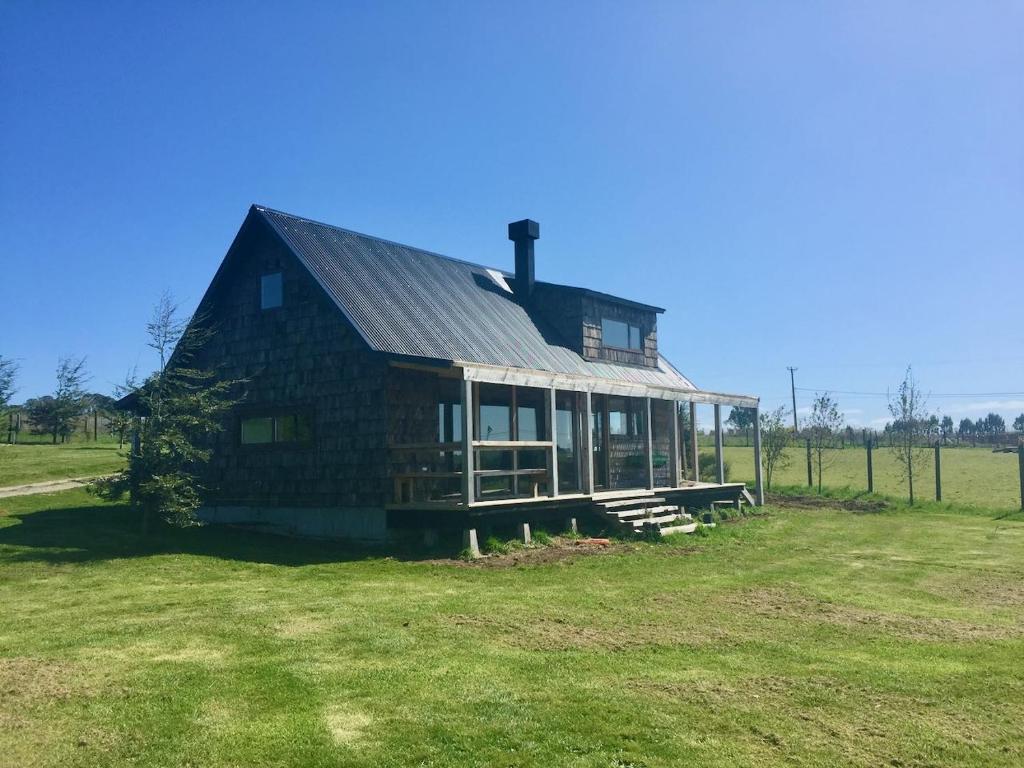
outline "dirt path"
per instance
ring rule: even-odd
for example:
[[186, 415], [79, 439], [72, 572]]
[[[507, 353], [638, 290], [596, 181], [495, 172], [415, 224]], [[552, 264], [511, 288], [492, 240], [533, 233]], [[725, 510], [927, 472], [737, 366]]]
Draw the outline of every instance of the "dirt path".
[[98, 478], [92, 477], [82, 477], [80, 478], [68, 478], [15, 486], [0, 487], [0, 498], [57, 492], [81, 487]]

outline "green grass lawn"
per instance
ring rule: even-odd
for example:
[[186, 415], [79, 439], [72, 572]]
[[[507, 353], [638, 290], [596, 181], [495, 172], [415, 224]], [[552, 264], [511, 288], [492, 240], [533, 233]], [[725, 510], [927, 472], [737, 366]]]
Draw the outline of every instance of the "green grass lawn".
[[[1015, 454], [993, 453], [990, 448], [965, 448], [942, 449], [943, 501], [989, 509], [1011, 509], [1020, 507], [1018, 458]], [[862, 447], [828, 451], [834, 462], [823, 471], [824, 487], [854, 491], [867, 491], [866, 452]], [[891, 451], [886, 448], [876, 448], [873, 453], [875, 493], [904, 499], [908, 493], [900, 475], [899, 467]], [[725, 457], [730, 466], [732, 479], [753, 483], [753, 448], [725, 447]], [[789, 450], [792, 459], [789, 467], [777, 473], [774, 483], [781, 486], [801, 486], [806, 489], [806, 454], [803, 448]], [[915, 480], [915, 494], [922, 500], [935, 499], [933, 453], [929, 451], [924, 474]], [[701, 446], [701, 454], [713, 454], [713, 449]], [[815, 485], [817, 481], [817, 471], [815, 467]]]
[[899, 511], [860, 515], [836, 510], [782, 511], [721, 526], [706, 537], [620, 547], [612, 553], [506, 568], [423, 561], [348, 547], [215, 529], [175, 530], [144, 544], [127, 509], [75, 491], [0, 501], [0, 765], [319, 766], [505, 766], [1022, 765], [1024, 757], [1024, 519], [1008, 516]]
[[98, 476], [116, 471], [124, 466], [125, 460], [119, 451], [117, 441], [73, 442], [64, 445], [36, 444], [0, 445], [0, 487], [4, 487], [64, 478]]

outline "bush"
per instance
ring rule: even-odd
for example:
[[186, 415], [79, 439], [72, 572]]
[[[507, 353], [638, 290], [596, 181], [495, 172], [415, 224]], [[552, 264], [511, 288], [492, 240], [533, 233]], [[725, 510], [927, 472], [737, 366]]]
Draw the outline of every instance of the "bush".
[[[716, 460], [714, 454], [709, 454], [705, 453], [700, 455], [699, 459], [700, 477], [702, 481], [706, 481], [715, 479], [717, 470]], [[724, 461], [724, 473], [725, 481], [729, 481], [731, 473], [731, 468], [728, 461]]]
[[490, 536], [484, 541], [482, 551], [488, 554], [497, 554], [501, 555], [508, 554], [512, 548], [509, 542], [503, 541], [495, 536]]
[[691, 535], [695, 536], [704, 537], [709, 536], [709, 530], [704, 524], [699, 521], [696, 522], [696, 527]]
[[553, 540], [550, 534], [543, 530], [538, 530], [533, 532], [532, 533], [532, 542], [541, 546], [552, 546]]

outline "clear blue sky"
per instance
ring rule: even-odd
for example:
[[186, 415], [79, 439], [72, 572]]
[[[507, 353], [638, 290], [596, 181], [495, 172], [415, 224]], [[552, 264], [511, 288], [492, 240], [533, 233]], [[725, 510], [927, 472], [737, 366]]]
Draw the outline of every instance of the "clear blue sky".
[[[21, 360], [21, 399], [51, 390], [58, 354], [88, 354], [93, 389], [107, 391], [132, 365], [152, 368], [142, 327], [163, 288], [194, 308], [252, 201], [501, 268], [513, 265], [505, 223], [527, 216], [541, 221], [538, 278], [582, 285], [667, 307], [658, 334], [665, 354], [703, 388], [762, 395], [769, 406], [789, 399], [788, 365], [798, 365], [798, 386], [881, 393], [898, 382], [908, 362], [932, 393], [1024, 392], [1024, 4], [1019, 2], [483, 3], [41, 3], [5, 2], [0, 10], [0, 252], [4, 289], [0, 308], [0, 353]], [[931, 406], [953, 416], [1024, 412], [1024, 394], [954, 398], [935, 394]], [[839, 394], [839, 402], [854, 424], [885, 418], [884, 398]]]

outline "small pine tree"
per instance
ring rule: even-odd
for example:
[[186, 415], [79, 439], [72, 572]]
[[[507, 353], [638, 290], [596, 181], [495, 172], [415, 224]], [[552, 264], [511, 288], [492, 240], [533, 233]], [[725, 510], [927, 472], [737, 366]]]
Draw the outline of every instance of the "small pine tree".
[[128, 457], [128, 467], [122, 472], [96, 485], [97, 492], [107, 498], [121, 498], [128, 491], [133, 504], [141, 513], [143, 533], [149, 532], [152, 520], [159, 518], [179, 527], [195, 524], [203, 488], [200, 481], [201, 469], [209, 460], [212, 437], [221, 430], [224, 419], [237, 400], [234, 394], [238, 382], [217, 380], [214, 372], [193, 366], [194, 358], [213, 332], [200, 317], [187, 324], [179, 320], [176, 306], [166, 293], [161, 299], [147, 328], [151, 345], [158, 353], [162, 367], [135, 390], [136, 402], [131, 428], [137, 435]]

